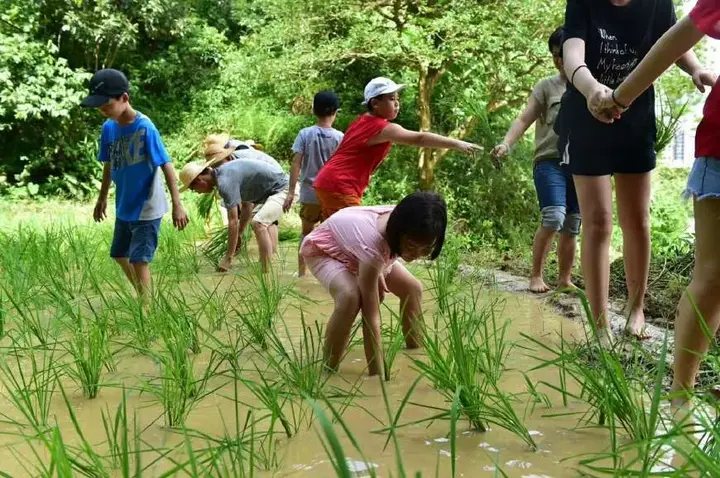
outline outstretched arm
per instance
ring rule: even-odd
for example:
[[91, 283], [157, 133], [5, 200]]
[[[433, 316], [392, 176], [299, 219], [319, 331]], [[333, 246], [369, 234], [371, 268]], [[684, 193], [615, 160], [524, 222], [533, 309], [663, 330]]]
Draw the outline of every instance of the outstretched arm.
[[501, 158], [507, 155], [511, 147], [527, 130], [540, 116], [542, 112], [542, 106], [535, 96], [531, 95], [527, 105], [518, 117], [514, 120], [501, 143], [496, 146], [491, 153], [492, 158]]
[[408, 130], [397, 124], [392, 123], [387, 126], [379, 133], [367, 142], [371, 145], [389, 142], [425, 148], [448, 149], [452, 149], [467, 153], [471, 153], [482, 148], [475, 144], [443, 136], [428, 132], [419, 132]]
[[691, 49], [701, 40], [704, 35], [695, 25], [690, 17], [684, 17], [665, 33], [651, 49], [648, 54], [615, 91], [615, 97], [618, 102], [626, 106], [630, 104], [639, 96], [666, 70], [675, 62], [691, 75], [695, 72], [688, 69], [700, 67], [694, 54], [687, 56]]

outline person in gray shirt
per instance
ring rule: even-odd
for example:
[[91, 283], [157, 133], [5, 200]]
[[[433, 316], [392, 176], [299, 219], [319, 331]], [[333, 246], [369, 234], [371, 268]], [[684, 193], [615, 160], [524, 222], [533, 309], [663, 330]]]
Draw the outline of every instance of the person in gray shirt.
[[[210, 167], [210, 163], [203, 163], [194, 162], [186, 164], [181, 171], [180, 178], [184, 186], [182, 190], [189, 189], [200, 194], [208, 194], [217, 190], [228, 213], [228, 252], [217, 268], [221, 271], [227, 271], [231, 266], [234, 254], [247, 224], [251, 222], [259, 248], [260, 260], [264, 272], [268, 270], [273, 250], [273, 242], [268, 228], [283, 216], [283, 205], [289, 193], [289, 176], [275, 163], [242, 158], [230, 161], [217, 168]], [[257, 204], [257, 211], [253, 217], [253, 210]]]
[[[313, 112], [316, 117], [316, 124], [305, 128], [300, 131], [292, 147], [294, 158], [290, 174], [290, 188], [293, 189], [300, 179], [300, 215], [302, 222], [302, 238], [308, 235], [321, 220], [321, 209], [313, 187], [313, 183], [319, 171], [329, 159], [338, 147], [343, 138], [343, 133], [333, 128], [339, 107], [339, 100], [336, 93], [324, 90], [316, 94], [313, 101]], [[298, 254], [298, 276], [303, 277], [307, 271], [302, 255]], [[293, 201], [293, 197], [287, 197], [284, 206], [285, 212], [291, 208]]]

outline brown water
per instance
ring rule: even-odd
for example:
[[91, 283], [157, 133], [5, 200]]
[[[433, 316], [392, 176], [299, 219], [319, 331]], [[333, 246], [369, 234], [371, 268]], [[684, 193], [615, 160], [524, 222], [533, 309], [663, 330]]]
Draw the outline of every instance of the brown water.
[[[564, 409], [560, 395], [545, 387], [539, 390], [548, 394], [553, 404], [552, 410], [539, 403], [524, 421], [539, 446], [534, 453], [519, 438], [496, 426], [484, 433], [470, 432], [466, 422], [459, 421], [457, 433], [457, 476], [495, 476], [495, 467], [499, 466], [510, 477], [549, 477], [578, 476], [576, 455], [602, 452], [608, 445], [607, 432], [595, 429], [577, 429], [577, 416], [545, 417], [549, 414], [583, 412], [583, 406], [572, 402]], [[107, 450], [100, 412], [109, 408], [113, 415], [122, 395], [121, 386], [127, 387], [129, 414], [137, 414], [146, 448], [161, 448], [182, 444], [182, 435], [163, 427], [162, 409], [154, 397], [138, 392], [145, 380], [157, 376], [159, 368], [154, 361], [125, 349], [116, 356], [117, 372], [104, 375], [105, 384], [96, 400], [85, 400], [71, 381], [63, 379], [71, 404], [86, 438], [102, 454]], [[329, 385], [347, 389], [358, 381], [362, 396], [342, 415], [369, 461], [376, 467], [379, 476], [396, 475], [395, 450], [391, 444], [383, 451], [387, 435], [370, 433], [385, 426], [388, 422], [378, 379], [365, 377], [365, 360], [361, 345], [351, 350], [341, 366], [339, 374], [331, 378]], [[539, 301], [523, 296], [501, 294], [485, 288], [479, 293], [482, 301], [500, 298], [498, 312], [499, 318], [511, 320], [509, 339], [523, 345], [522, 333], [541, 338], [549, 343], [557, 343], [561, 327], [566, 338], [579, 333], [578, 326], [549, 311]], [[398, 436], [406, 472], [411, 476], [420, 471], [426, 476], [450, 476], [449, 422], [439, 421], [399, 429]], [[330, 461], [318, 437], [318, 428], [311, 426], [289, 440], [279, 433], [278, 456], [280, 465], [277, 471], [258, 473], [258, 476], [334, 477]], [[220, 436], [235, 427], [235, 406], [232, 400], [233, 385], [225, 379], [217, 378], [211, 382], [221, 388], [201, 401], [189, 415], [186, 426], [211, 436]], [[535, 383], [543, 380], [558, 384], [556, 368], [531, 372], [540, 355], [516, 347], [508, 361], [502, 387], [505, 392], [526, 392], [526, 385], [521, 372], [526, 372]], [[11, 446], [0, 449], [0, 470], [13, 476], [30, 476], [23, 466], [37, 459], [30, 454], [29, 447], [15, 436], [1, 435], [0, 443]], [[333, 309], [329, 296], [313, 278], [296, 280], [295, 291], [319, 303], [303, 305], [306, 322], [325, 322]], [[394, 412], [419, 373], [412, 369], [410, 359], [401, 353], [393, 368], [394, 376], [387, 386]], [[66, 443], [79, 443], [61, 394], [57, 393], [53, 399], [53, 410]], [[416, 389], [411, 401], [430, 406], [447, 406], [442, 396], [423, 380]], [[429, 416], [434, 412], [411, 404], [403, 413], [400, 423], [409, 423]], [[284, 319], [293, 335], [300, 332], [300, 312], [294, 307], [286, 307]], [[336, 425], [348, 459], [357, 462], [358, 470], [362, 469], [361, 458]], [[228, 285], [232, 280], [231, 275], [221, 276], [208, 270], [202, 272], [202, 281], [210, 286], [220, 281]], [[168, 459], [160, 459], [143, 476], [158, 476], [171, 465]], [[425, 292], [425, 313], [430, 316], [434, 308], [431, 292]], [[245, 351], [242, 358], [252, 370], [252, 360], [259, 361], [258, 353]], [[240, 386], [241, 401], [252, 404], [257, 403], [248, 390]], [[156, 452], [149, 452], [143, 455], [143, 463], [148, 466], [158, 457]], [[208, 353], [204, 352], [197, 357], [196, 367], [200, 368], [208, 359]], [[13, 433], [15, 427], [0, 424], [0, 433]], [[11, 405], [6, 402], [0, 404], [2, 410], [14, 416]], [[242, 404], [240, 414], [243, 420], [249, 407]], [[517, 410], [522, 417], [525, 403], [517, 403]], [[193, 446], [200, 449], [204, 446], [201, 440], [193, 440]], [[291, 271], [283, 273], [283, 280], [292, 281]], [[175, 451], [171, 456], [182, 460], [183, 451]], [[389, 305], [397, 307], [397, 300], [390, 296]], [[377, 421], [368, 412], [384, 422]]]

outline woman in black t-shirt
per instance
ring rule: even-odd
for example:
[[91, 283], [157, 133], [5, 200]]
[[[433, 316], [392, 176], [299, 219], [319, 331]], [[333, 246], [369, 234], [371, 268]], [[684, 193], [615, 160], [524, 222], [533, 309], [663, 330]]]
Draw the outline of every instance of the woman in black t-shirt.
[[[656, 162], [654, 147], [656, 136], [653, 89], [649, 89], [619, 118], [608, 125], [596, 120], [591, 113], [607, 91], [618, 86], [647, 53], [651, 46], [677, 21], [672, 0], [567, 0], [565, 23], [564, 64], [570, 83], [563, 98], [561, 112], [567, 132], [564, 154], [574, 178], [583, 222], [582, 265], [587, 293], [595, 321], [604, 340], [612, 341], [606, 316], [609, 284], [609, 247], [612, 230], [612, 190], [610, 178], [614, 175], [619, 220], [623, 235], [623, 253], [628, 291], [628, 320], [627, 331], [639, 338], [643, 337], [644, 319], [643, 310], [650, 256], [649, 211], [650, 191], [650, 174]], [[689, 52], [677, 61], [677, 65], [697, 80], [705, 74], [693, 53]]]

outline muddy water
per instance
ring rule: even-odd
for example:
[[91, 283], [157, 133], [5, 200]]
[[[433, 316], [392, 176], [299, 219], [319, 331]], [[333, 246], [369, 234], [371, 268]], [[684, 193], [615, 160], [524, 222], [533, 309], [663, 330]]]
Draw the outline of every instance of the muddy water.
[[[553, 404], [552, 410], [539, 403], [533, 412], [528, 411], [525, 423], [538, 444], [539, 450], [533, 453], [519, 438], [495, 426], [485, 433], [469, 432], [466, 422], [458, 422], [457, 455], [458, 476], [494, 476], [499, 466], [509, 477], [549, 477], [576, 476], [577, 455], [604, 451], [608, 441], [606, 432], [594, 429], [576, 430], [577, 416], [549, 417], [543, 415], [582, 412], [585, 408], [574, 402], [563, 408], [560, 395], [542, 387], [540, 391], [548, 394]], [[145, 449], [161, 449], [182, 444], [182, 436], [163, 427], [162, 410], [155, 398], [139, 391], [147, 380], [152, 380], [159, 372], [158, 366], [147, 358], [123, 349], [116, 357], [117, 372], [105, 375], [105, 384], [96, 400], [84, 400], [74, 383], [63, 379], [71, 404], [87, 440], [102, 454], [107, 450], [100, 412], [109, 408], [113, 414], [121, 398], [123, 385], [127, 390], [129, 414], [137, 414]], [[359, 381], [362, 395], [342, 416], [380, 476], [396, 475], [395, 453], [392, 444], [383, 452], [386, 435], [371, 433], [383, 427], [388, 421], [377, 378], [369, 379], [364, 376], [365, 362], [362, 346], [358, 346], [349, 352], [337, 376], [332, 377], [329, 384], [346, 390]], [[567, 337], [580, 334], [577, 326], [543, 308], [538, 301], [524, 297], [500, 294], [484, 288], [480, 295], [482, 302], [501, 298], [497, 316], [511, 321], [509, 339], [522, 344], [521, 332], [548, 342], [557, 342], [561, 329]], [[406, 472], [411, 475], [419, 471], [425, 476], [450, 476], [449, 422], [440, 421], [401, 428], [398, 435]], [[260, 472], [257, 476], [282, 476], [315, 477], [334, 476], [330, 462], [318, 437], [316, 428], [305, 429], [289, 440], [279, 434], [278, 454], [279, 470], [272, 472]], [[226, 429], [234, 430], [236, 409], [232, 399], [233, 385], [223, 378], [215, 378], [210, 385], [220, 387], [216, 392], [202, 400], [190, 414], [185, 426], [211, 436], [223, 436]], [[542, 380], [557, 384], [557, 370], [530, 371], [538, 362], [531, 352], [516, 347], [509, 360], [502, 387], [505, 392], [526, 392], [526, 385], [521, 372], [526, 372], [535, 383]], [[0, 444], [9, 446], [0, 449], [0, 470], [13, 476], [30, 476], [26, 468], [34, 459], [28, 447], [15, 436], [0, 436]], [[328, 295], [313, 278], [296, 280], [295, 288], [299, 295], [312, 299], [318, 303], [303, 306], [306, 321], [324, 323], [333, 308]], [[400, 354], [393, 368], [393, 378], [387, 385], [394, 411], [418, 375], [407, 356]], [[53, 399], [53, 411], [66, 443], [80, 444], [62, 398], [58, 392]], [[420, 382], [414, 393], [412, 402], [430, 406], [444, 406], [444, 399], [426, 382]], [[158, 453], [150, 451], [143, 454], [144, 476], [158, 476], [172, 466], [170, 459], [157, 459]], [[283, 317], [292, 335], [300, 333], [300, 312], [289, 303]], [[407, 406], [400, 423], [410, 423], [430, 416], [433, 412], [418, 406]], [[348, 459], [354, 461], [358, 470], [362, 470], [360, 456], [336, 426]], [[228, 276], [223, 277], [204, 269], [201, 279], [208, 285], [231, 281]], [[242, 358], [250, 370], [260, 359], [257, 353], [245, 351]], [[240, 401], [250, 405], [258, 403], [246, 389], [240, 386]], [[432, 293], [425, 294], [424, 307], [428, 317], [434, 312]], [[200, 369], [209, 359], [205, 351], [196, 358], [196, 369]], [[282, 279], [293, 282], [291, 261]], [[0, 424], [0, 432], [13, 432], [13, 426]], [[178, 450], [169, 456], [180, 461], [185, 453]], [[3, 411], [14, 415], [9, 404], [0, 402]], [[243, 404], [238, 408], [242, 419], [249, 406]], [[206, 445], [201, 440], [192, 440], [198, 450]], [[517, 408], [521, 416], [525, 412], [524, 403], [518, 403]], [[388, 298], [390, 307], [398, 307], [397, 299]], [[286, 258], [292, 258], [295, 251], [286, 251]], [[422, 352], [412, 352], [416, 356], [422, 356]], [[256, 372], [246, 372], [252, 378]]]

